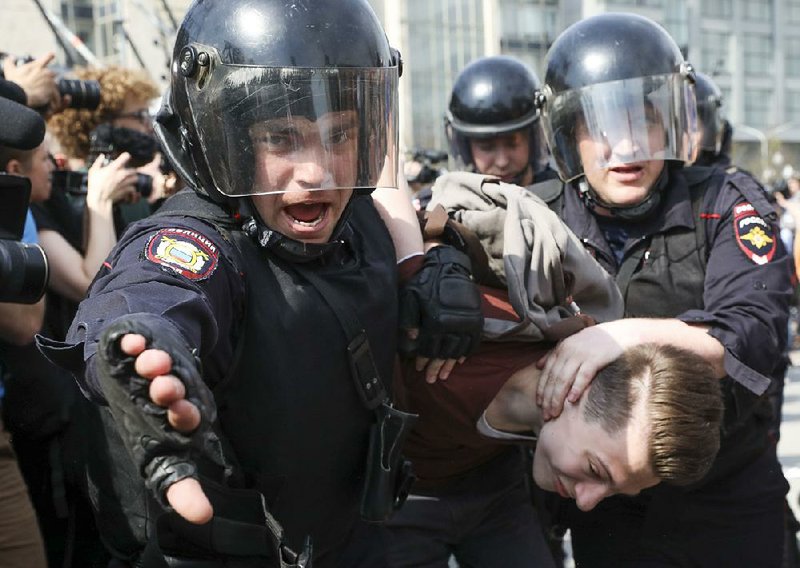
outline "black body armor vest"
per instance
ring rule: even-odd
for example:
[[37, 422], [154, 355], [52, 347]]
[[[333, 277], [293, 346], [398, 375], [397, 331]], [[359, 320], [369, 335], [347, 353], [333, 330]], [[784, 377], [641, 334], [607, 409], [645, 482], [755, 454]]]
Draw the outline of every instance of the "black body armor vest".
[[[220, 425], [224, 438], [230, 443], [248, 486], [261, 492], [267, 498], [267, 506], [286, 531], [287, 544], [299, 551], [306, 535], [311, 535], [316, 552], [321, 553], [344, 540], [358, 516], [370, 427], [375, 415], [362, 404], [353, 383], [347, 355], [348, 341], [339, 321], [315, 288], [290, 263], [268, 253], [242, 232], [231, 234], [242, 255], [247, 291], [246, 309], [240, 359], [231, 379], [216, 392]], [[355, 198], [349, 223], [359, 231], [345, 231], [343, 245], [332, 254], [303, 265], [303, 270], [312, 270], [352, 300], [351, 310], [367, 331], [375, 363], [387, 388], [391, 383], [397, 325], [396, 281], [393, 242], [368, 198]]]

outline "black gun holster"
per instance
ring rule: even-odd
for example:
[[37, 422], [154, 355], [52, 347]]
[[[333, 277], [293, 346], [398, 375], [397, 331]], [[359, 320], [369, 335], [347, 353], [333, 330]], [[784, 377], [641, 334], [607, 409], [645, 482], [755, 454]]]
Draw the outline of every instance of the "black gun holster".
[[382, 522], [387, 520], [393, 511], [399, 508], [405, 501], [415, 479], [410, 462], [402, 456], [402, 447], [418, 416], [401, 411], [383, 402], [375, 411], [376, 421], [371, 427], [365, 477], [365, 482], [360, 511], [362, 519], [368, 522]]

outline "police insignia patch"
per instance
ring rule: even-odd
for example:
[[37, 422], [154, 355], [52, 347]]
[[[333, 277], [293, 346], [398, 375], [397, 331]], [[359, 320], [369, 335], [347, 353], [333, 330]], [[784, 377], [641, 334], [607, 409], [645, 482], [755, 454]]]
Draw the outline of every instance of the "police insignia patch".
[[736, 238], [739, 247], [750, 260], [759, 265], [765, 264], [771, 261], [774, 255], [777, 244], [775, 235], [772, 226], [762, 218], [751, 204], [743, 201], [734, 207], [734, 216], [733, 221]]
[[150, 238], [145, 249], [145, 256], [147, 260], [181, 275], [191, 280], [202, 280], [211, 276], [217, 267], [219, 255], [217, 247], [208, 239], [199, 233], [190, 230], [174, 228], [160, 230]]

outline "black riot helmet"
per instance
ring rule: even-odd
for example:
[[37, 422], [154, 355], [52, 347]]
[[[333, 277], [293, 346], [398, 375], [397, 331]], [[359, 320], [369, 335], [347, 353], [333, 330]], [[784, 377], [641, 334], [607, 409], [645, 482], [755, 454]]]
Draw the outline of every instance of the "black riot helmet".
[[697, 105], [699, 135], [699, 151], [704, 152], [709, 152], [715, 155], [719, 154], [722, 148], [724, 132], [724, 125], [721, 109], [723, 102], [721, 91], [711, 78], [703, 73], [696, 72], [695, 92]]
[[[559, 175], [565, 181], [572, 181], [589, 172], [650, 160], [692, 161], [696, 150], [694, 142], [697, 129], [697, 114], [693, 89], [694, 73], [690, 65], [686, 63], [676, 43], [662, 27], [645, 17], [624, 13], [607, 13], [579, 21], [568, 28], [553, 43], [546, 57], [545, 85], [536, 101], [543, 113], [543, 125]], [[624, 208], [607, 207], [586, 183], [581, 183], [582, 195], [591, 204], [599, 203], [619, 216], [638, 218], [653, 210], [659, 199], [656, 183], [643, 203]], [[578, 142], [589, 142], [603, 149], [592, 163], [583, 163]]]
[[450, 146], [451, 153], [462, 168], [471, 169], [475, 166], [469, 144], [469, 138], [489, 138], [522, 130], [529, 133], [529, 159], [534, 175], [544, 169], [548, 163], [548, 154], [542, 131], [539, 110], [535, 104], [535, 95], [540, 87], [540, 82], [533, 70], [520, 60], [509, 56], [490, 56], [474, 60], [459, 73], [454, 84], [445, 118], [445, 127]]
[[[289, 191], [269, 168], [255, 161], [263, 149], [299, 160], [324, 164], [330, 171], [315, 189], [352, 188], [368, 191], [375, 187], [382, 172], [387, 180], [397, 179], [397, 83], [401, 68], [399, 54], [390, 48], [385, 34], [367, 0], [319, 0], [297, 3], [274, 0], [196, 0], [190, 7], [177, 34], [172, 63], [170, 91], [166, 95], [155, 127], [165, 152], [189, 186], [219, 202], [233, 203], [229, 198]], [[340, 153], [345, 141], [350, 162], [357, 151], [357, 167], [343, 167]], [[311, 151], [308, 140], [316, 141]]]

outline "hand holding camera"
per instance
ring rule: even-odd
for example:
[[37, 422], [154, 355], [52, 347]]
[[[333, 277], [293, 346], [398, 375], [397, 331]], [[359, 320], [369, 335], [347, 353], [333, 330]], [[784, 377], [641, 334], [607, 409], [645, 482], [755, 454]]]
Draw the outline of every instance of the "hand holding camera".
[[104, 154], [98, 156], [88, 171], [87, 182], [87, 206], [92, 209], [111, 212], [114, 203], [122, 202], [131, 203], [138, 201], [140, 194], [137, 190], [138, 173], [127, 165], [132, 156], [127, 152], [123, 152], [115, 159], [109, 162]]

